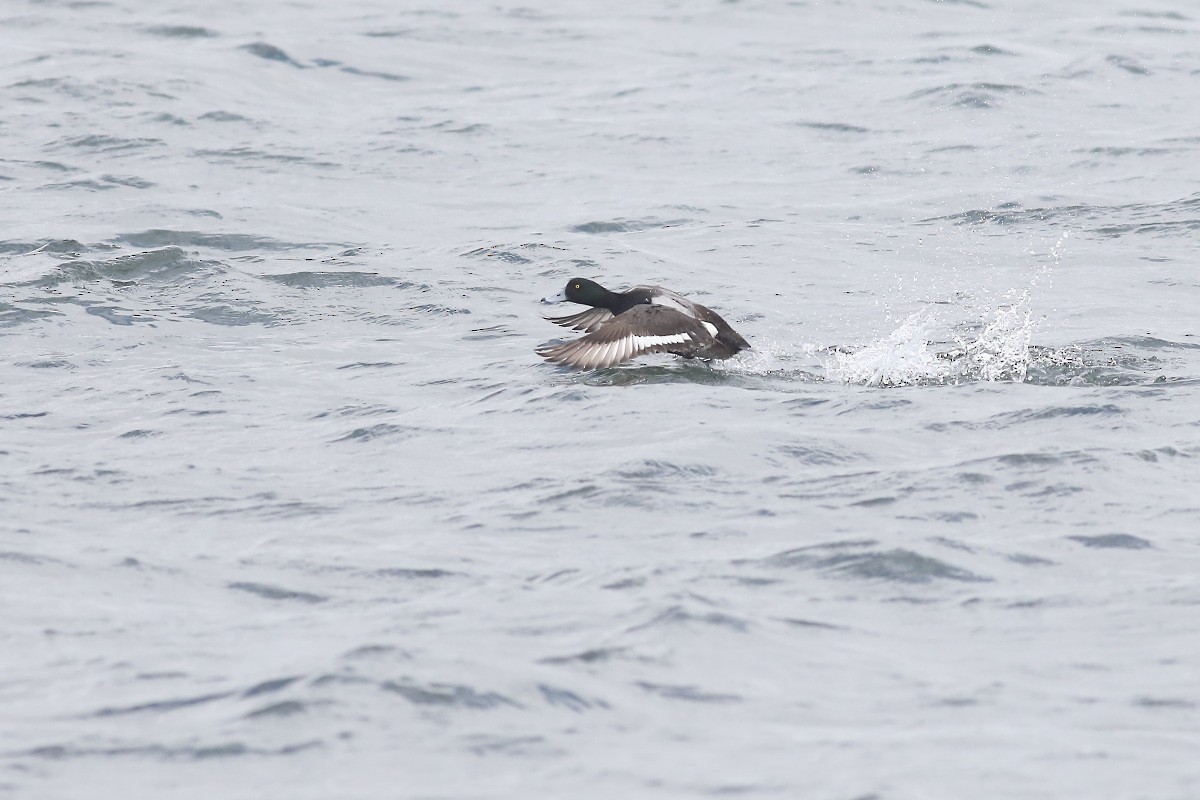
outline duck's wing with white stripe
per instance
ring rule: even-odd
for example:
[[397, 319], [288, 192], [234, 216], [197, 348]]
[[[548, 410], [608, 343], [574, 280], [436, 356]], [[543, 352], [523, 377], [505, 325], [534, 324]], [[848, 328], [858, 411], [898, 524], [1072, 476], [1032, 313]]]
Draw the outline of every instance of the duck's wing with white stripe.
[[618, 315], [594, 332], [572, 342], [538, 349], [538, 354], [552, 362], [580, 369], [596, 369], [614, 366], [646, 353], [670, 352], [678, 354], [690, 354], [704, 347], [712, 338], [702, 323], [672, 308], [652, 305], [642, 305]]
[[548, 321], [575, 330], [589, 333], [599, 329], [603, 325], [613, 318], [612, 312], [605, 308], [591, 308], [576, 314], [560, 317], [543, 317]]

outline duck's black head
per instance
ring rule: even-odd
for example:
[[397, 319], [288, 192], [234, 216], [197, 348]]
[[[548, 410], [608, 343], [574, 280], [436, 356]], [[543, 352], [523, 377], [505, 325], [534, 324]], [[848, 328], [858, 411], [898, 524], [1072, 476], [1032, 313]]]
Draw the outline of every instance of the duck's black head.
[[612, 293], [594, 281], [584, 278], [573, 278], [567, 284], [563, 293], [566, 300], [595, 307], [608, 307], [611, 301]]

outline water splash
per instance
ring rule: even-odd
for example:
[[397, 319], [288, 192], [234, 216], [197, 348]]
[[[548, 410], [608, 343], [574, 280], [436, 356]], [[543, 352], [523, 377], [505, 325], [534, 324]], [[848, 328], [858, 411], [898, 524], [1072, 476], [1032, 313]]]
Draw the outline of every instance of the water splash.
[[1027, 377], [1030, 357], [1031, 320], [1028, 292], [1022, 292], [1010, 306], [996, 309], [992, 320], [984, 326], [982, 331], [974, 341], [958, 340], [962, 355], [956, 362], [963, 378], [990, 381], [1009, 380], [1022, 383]]
[[898, 386], [932, 382], [941, 383], [949, 376], [949, 366], [930, 346], [930, 337], [936, 321], [931, 313], [924, 311], [911, 315], [891, 334], [852, 352], [831, 349], [825, 368], [830, 381], [875, 386]]
[[890, 335], [853, 350], [831, 349], [823, 366], [830, 381], [880, 387], [956, 383], [978, 380], [1024, 382], [1028, 374], [1032, 323], [1028, 291], [1023, 291], [1006, 304], [993, 310], [976, 336], [952, 336], [956, 346], [946, 350], [935, 334], [942, 326], [936, 314], [926, 309], [911, 315]]

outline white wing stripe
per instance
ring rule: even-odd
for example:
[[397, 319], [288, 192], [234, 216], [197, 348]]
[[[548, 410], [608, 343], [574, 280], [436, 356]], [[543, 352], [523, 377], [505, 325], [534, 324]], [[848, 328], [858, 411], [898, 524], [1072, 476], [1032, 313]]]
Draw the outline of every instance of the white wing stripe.
[[688, 342], [690, 338], [689, 334], [685, 332], [680, 334], [651, 336], [633, 336], [631, 337], [637, 349], [648, 349], [652, 347], [660, 345], [681, 344]]
[[581, 339], [567, 344], [540, 349], [539, 353], [553, 362], [584, 369], [594, 369], [615, 366], [658, 346], [695, 344], [696, 337], [693, 333], [685, 332], [666, 335], [637, 335], [631, 333], [623, 337], [607, 342], [587, 342]]

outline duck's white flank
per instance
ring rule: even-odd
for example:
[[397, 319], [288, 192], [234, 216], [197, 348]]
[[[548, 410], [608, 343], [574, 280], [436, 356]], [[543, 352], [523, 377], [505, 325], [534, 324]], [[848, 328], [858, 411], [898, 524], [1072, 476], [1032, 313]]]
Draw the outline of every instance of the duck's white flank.
[[658, 290], [660, 292], [650, 297], [650, 303], [654, 305], [663, 306], [675, 309], [688, 316], [695, 316], [695, 312], [694, 305], [682, 297], [672, 292], [663, 290], [659, 287], [650, 287]]

